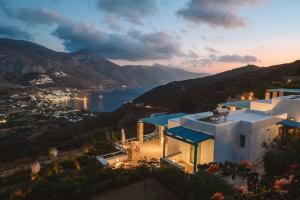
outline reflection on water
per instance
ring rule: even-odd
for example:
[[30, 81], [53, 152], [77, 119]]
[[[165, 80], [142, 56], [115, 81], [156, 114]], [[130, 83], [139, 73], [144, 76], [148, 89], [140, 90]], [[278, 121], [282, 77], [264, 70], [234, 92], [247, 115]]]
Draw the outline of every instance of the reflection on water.
[[88, 98], [86, 97], [84, 97], [83, 100], [83, 108], [84, 110], [88, 110], [88, 103], [87, 102]]
[[63, 102], [64, 106], [66, 106], [71, 109], [82, 110], [87, 110], [93, 112], [97, 112], [101, 111], [106, 112], [112, 112], [126, 102], [132, 101], [133, 100], [137, 97], [149, 90], [152, 87], [142, 87], [144, 88], [131, 89], [123, 90], [108, 92], [99, 92], [93, 93], [88, 96], [82, 97], [78, 97], [74, 98], [67, 102]]

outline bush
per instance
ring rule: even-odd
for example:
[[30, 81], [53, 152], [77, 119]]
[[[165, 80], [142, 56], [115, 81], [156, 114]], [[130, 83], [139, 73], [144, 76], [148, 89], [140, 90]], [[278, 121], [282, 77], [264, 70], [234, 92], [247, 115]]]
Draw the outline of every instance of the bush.
[[264, 164], [264, 169], [267, 176], [271, 177], [275, 176], [279, 176], [285, 173], [289, 170], [289, 163], [291, 163], [291, 159], [287, 154], [287, 153], [282, 151], [276, 150], [273, 150], [266, 152], [263, 158]]
[[234, 195], [235, 191], [232, 186], [223, 179], [217, 176], [210, 174], [205, 171], [200, 171], [195, 175], [187, 174], [177, 169], [173, 168], [161, 167], [157, 172], [156, 176], [160, 183], [169, 189], [176, 194], [182, 199], [197, 199], [202, 200], [210, 199], [214, 193], [219, 192], [223, 193], [225, 196], [229, 196]]

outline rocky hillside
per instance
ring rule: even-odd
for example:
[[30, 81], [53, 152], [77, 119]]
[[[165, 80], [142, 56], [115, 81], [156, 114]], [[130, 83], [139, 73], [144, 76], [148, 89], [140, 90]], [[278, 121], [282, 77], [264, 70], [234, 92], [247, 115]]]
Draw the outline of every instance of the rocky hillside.
[[120, 66], [104, 58], [96, 52], [88, 50], [83, 50], [72, 53], [57, 52], [31, 42], [7, 39], [0, 39], [0, 80], [21, 85], [35, 84], [41, 86], [66, 86], [86, 89], [105, 90], [111, 90], [126, 86], [131, 88], [149, 85], [155, 85], [170, 82], [176, 80], [181, 80], [204, 76], [204, 74], [193, 73], [185, 71], [179, 69], [171, 68], [159, 65], [149, 66]]
[[169, 108], [170, 111], [191, 112], [203, 111], [215, 108], [216, 105], [221, 102], [225, 102], [229, 97], [244, 93], [245, 92], [254, 92], [256, 96], [262, 98], [266, 88], [291, 87], [295, 87], [295, 85], [287, 84], [283, 77], [296, 76], [300, 76], [300, 61], [294, 61], [296, 62], [267, 67], [246, 66], [214, 75], [196, 79], [174, 82], [161, 86], [157, 87], [141, 96], [136, 99], [134, 103], [145, 103], [148, 105], [165, 108]]

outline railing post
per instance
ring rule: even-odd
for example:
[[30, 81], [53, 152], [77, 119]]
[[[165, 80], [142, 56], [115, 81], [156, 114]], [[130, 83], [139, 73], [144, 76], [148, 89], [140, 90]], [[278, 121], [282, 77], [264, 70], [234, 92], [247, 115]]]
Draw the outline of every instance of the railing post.
[[196, 142], [194, 145], [194, 175], [196, 175], [197, 167], [197, 159], [198, 145]]
[[167, 157], [166, 156], [166, 148], [165, 150], [166, 146], [166, 139], [167, 141], [166, 135], [166, 131], [168, 130], [164, 129], [163, 134], [163, 158]]

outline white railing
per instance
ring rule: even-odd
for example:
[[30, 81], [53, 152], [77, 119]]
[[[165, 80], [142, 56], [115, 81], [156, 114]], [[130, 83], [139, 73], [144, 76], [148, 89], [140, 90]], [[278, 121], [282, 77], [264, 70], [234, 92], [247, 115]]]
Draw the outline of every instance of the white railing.
[[152, 132], [154, 133], [148, 134], [143, 136], [143, 141], [146, 142], [157, 140], [158, 140], [159, 136], [158, 138], [158, 133], [156, 132]]
[[118, 151], [117, 151], [110, 153], [98, 156], [95, 157], [101, 157], [105, 159], [113, 157], [124, 154], [125, 152], [122, 150]]

